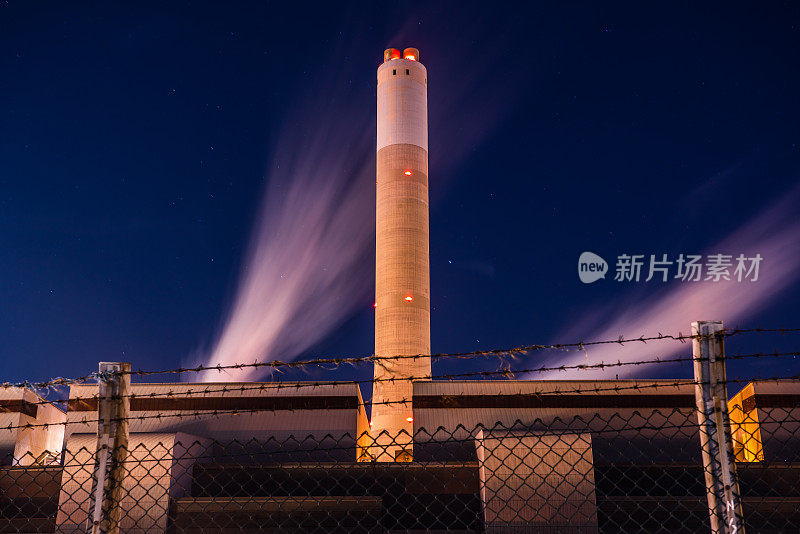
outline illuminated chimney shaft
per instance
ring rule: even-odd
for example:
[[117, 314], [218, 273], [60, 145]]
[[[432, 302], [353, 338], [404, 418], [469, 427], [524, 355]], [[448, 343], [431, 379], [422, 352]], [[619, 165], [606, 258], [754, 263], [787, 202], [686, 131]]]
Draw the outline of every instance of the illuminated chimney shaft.
[[[377, 202], [376, 225], [375, 355], [380, 356], [430, 354], [429, 214], [428, 187], [427, 70], [419, 61], [419, 51], [409, 47], [401, 55], [398, 49], [387, 49], [377, 72]], [[412, 389], [410, 378], [431, 377], [430, 357], [376, 362], [374, 369], [375, 379], [397, 378], [392, 382], [375, 382], [373, 387], [372, 436], [386, 448], [378, 447], [378, 459], [385, 461], [408, 457], [403, 450], [411, 454], [411, 438], [413, 434]], [[379, 436], [383, 430], [389, 438]], [[386, 447], [389, 442], [399, 444]]]

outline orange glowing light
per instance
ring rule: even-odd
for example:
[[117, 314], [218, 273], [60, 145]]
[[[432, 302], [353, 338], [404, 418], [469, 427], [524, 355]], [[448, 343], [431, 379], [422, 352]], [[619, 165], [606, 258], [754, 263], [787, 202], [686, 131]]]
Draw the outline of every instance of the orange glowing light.
[[388, 61], [396, 59], [399, 59], [401, 56], [401, 51], [395, 48], [390, 48], [385, 50], [384, 55], [384, 61]]
[[415, 48], [407, 48], [403, 50], [403, 55], [404, 59], [414, 61], [419, 61], [419, 50]]
[[407, 296], [406, 295], [405, 300], [409, 302], [413, 301], [413, 297], [411, 296]]
[[407, 416], [406, 421], [410, 423], [413, 422], [413, 417], [408, 417]]
[[373, 422], [371, 421], [369, 421], [369, 426], [371, 427], [373, 426]]
[[374, 302], [373, 305], [374, 308], [377, 308], [377, 302]]
[[403, 173], [407, 176], [411, 176], [412, 175], [412, 171], [411, 170], [407, 170]]

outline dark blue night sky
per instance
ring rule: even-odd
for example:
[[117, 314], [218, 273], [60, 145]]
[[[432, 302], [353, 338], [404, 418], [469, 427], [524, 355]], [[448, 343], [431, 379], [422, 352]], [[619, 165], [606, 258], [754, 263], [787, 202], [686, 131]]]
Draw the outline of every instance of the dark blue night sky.
[[[612, 276], [587, 286], [577, 279], [576, 264], [581, 251], [593, 251], [613, 264], [619, 254], [702, 254], [725, 242], [731, 255], [750, 251], [800, 219], [796, 190], [800, 169], [800, 6], [790, 3], [628, 3], [562, 2], [510, 5], [406, 2], [349, 4], [337, 2], [41, 3], [8, 1], [0, 9], [0, 381], [83, 375], [97, 369], [97, 361], [131, 361], [136, 368], [177, 367], [212, 349], [234, 301], [264, 192], [289, 156], [340, 181], [356, 168], [374, 169], [375, 73], [385, 47], [417, 46], [430, 75], [432, 339], [434, 353], [586, 339], [615, 329], [615, 318], [647, 307], [682, 282], [615, 282]], [[360, 269], [342, 275], [357, 278], [357, 290], [342, 298], [333, 326], [298, 355], [369, 355], [373, 347], [371, 276], [374, 251], [368, 250]], [[800, 270], [779, 275], [777, 265], [797, 265], [800, 234], [790, 232], [778, 256], [764, 256], [761, 277], [784, 277], [773, 293], [733, 314], [739, 326], [799, 326]], [[755, 337], [729, 342], [733, 352], [800, 348], [800, 337]], [[741, 363], [737, 372], [764, 375], [799, 372], [791, 360]], [[364, 202], [346, 216], [357, 227], [374, 225], [374, 190], [367, 189]], [[496, 362], [447, 361], [433, 368], [438, 372], [497, 366]], [[739, 229], [777, 209], [779, 219], [749, 232], [738, 250]], [[313, 219], [300, 210], [282, 215], [299, 226]], [[730, 284], [725, 297], [735, 304], [744, 285]], [[279, 335], [291, 336], [303, 313], [292, 318]], [[695, 317], [687, 304], [684, 331], [691, 320], [729, 317]], [[335, 375], [370, 376], [369, 368]], [[540, 355], [514, 365], [531, 367]]]

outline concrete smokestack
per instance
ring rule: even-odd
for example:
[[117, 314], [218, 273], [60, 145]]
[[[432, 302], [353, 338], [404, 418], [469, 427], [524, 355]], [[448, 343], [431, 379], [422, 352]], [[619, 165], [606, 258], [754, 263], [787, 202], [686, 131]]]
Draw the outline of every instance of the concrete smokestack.
[[[419, 60], [419, 50], [406, 48], [401, 55], [399, 49], [389, 48], [384, 53], [384, 61], [377, 70], [377, 180], [375, 326], [375, 355], [384, 356], [430, 354], [430, 307], [427, 91], [427, 70]], [[373, 368], [375, 379], [396, 378], [394, 381], [374, 382], [371, 433], [377, 445], [372, 455], [380, 461], [411, 460], [413, 427], [412, 394], [411, 378], [431, 378], [431, 357], [392, 360], [378, 360]]]

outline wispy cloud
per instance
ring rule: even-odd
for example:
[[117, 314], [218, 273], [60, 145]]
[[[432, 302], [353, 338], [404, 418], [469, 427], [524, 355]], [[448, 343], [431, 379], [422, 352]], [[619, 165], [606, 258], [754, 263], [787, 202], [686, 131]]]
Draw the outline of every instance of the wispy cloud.
[[[271, 160], [266, 173], [267, 187], [232, 306], [210, 354], [201, 356], [205, 365], [229, 365], [246, 362], [293, 359], [323, 339], [369, 300], [374, 234], [374, 118], [348, 82], [346, 65], [321, 75], [325, 83], [313, 84], [314, 88], [282, 125], [277, 142], [270, 150]], [[264, 369], [249, 368], [221, 373], [205, 373], [207, 380], [248, 380], [264, 374]]]

